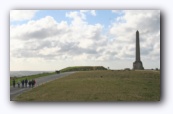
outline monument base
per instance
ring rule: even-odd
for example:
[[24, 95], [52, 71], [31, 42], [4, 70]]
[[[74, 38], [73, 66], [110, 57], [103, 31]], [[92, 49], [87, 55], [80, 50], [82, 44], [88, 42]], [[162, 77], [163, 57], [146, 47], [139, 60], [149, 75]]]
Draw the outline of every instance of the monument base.
[[133, 69], [136, 70], [144, 70], [144, 69], [143, 65], [141, 61], [135, 61], [133, 64]]

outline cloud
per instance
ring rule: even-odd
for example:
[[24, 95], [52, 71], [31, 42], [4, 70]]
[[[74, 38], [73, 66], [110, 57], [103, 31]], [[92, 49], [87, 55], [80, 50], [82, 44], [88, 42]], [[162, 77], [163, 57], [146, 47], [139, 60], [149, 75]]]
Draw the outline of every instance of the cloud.
[[15, 38], [23, 40], [36, 39], [41, 39], [50, 38], [51, 36], [60, 35], [62, 33], [64, 33], [69, 30], [68, 29], [67, 22], [62, 21], [61, 23], [57, 23], [54, 19], [54, 18], [50, 16], [47, 16], [39, 20], [35, 21], [29, 21], [28, 23], [18, 26], [11, 26], [10, 29], [10, 36], [11, 38]]
[[[107, 42], [105, 42], [107, 38], [102, 34], [103, 26], [99, 23], [94, 25], [88, 24], [86, 20], [86, 13], [89, 12], [85, 10], [83, 11], [76, 12], [76, 11], [66, 14], [67, 17], [72, 19], [71, 23], [69, 24], [68, 25], [66, 21], [56, 22], [54, 18], [50, 16], [47, 16], [41, 19], [34, 21], [32, 21], [32, 20], [25, 24], [16, 26], [11, 26], [10, 29], [11, 46], [13, 46], [11, 48], [15, 47], [15, 49], [12, 49], [11, 54], [12, 56], [20, 58], [40, 58], [47, 59], [51, 54], [51, 59], [54, 58], [54, 59], [58, 58], [75, 59], [79, 56], [82, 57], [89, 58], [90, 55], [93, 55], [93, 57], [98, 57], [96, 49], [102, 45], [106, 43]], [[17, 46], [13, 45], [16, 41], [20, 41], [22, 44], [21, 46], [17, 48]], [[94, 15], [94, 10], [90, 12]]]
[[[140, 11], [136, 10], [127, 10], [118, 12], [112, 11], [114, 15], [117, 15], [114, 22], [106, 27], [101, 23], [90, 24], [87, 20], [88, 15], [96, 16], [95, 10], [82, 10], [78, 11], [72, 11], [65, 14], [66, 17], [70, 19], [70, 23], [65, 20], [58, 22], [51, 16], [47, 16], [38, 20], [31, 20], [24, 24], [20, 25], [10, 25], [10, 58], [26, 59], [51, 60], [66, 61], [70, 60], [89, 61], [99, 61], [103, 62], [108, 61], [124, 61], [129, 60], [133, 63], [135, 56], [135, 36], [136, 30], [139, 30], [140, 34], [141, 59], [153, 60], [158, 61], [160, 58], [160, 11], [156, 10], [144, 10]], [[116, 13], [122, 13], [119, 15]]]
[[73, 25], [78, 26], [82, 26], [82, 25], [87, 23], [86, 19], [86, 15], [89, 14], [93, 15], [91, 16], [96, 16], [96, 14], [95, 10], [81, 10], [79, 11], [75, 11], [66, 13], [66, 17], [73, 19], [72, 22]]
[[119, 14], [124, 14], [124, 10], [112, 10], [112, 13]]
[[96, 16], [96, 11], [94, 10], [80, 10], [80, 12], [82, 15], [91, 14], [92, 16]]
[[38, 10], [11, 10], [10, 13], [10, 21], [19, 21], [28, 20], [32, 19], [35, 15], [37, 11]]
[[[153, 50], [156, 54], [157, 53], [156, 55], [152, 54], [149, 56], [160, 56], [160, 48], [160, 46], [158, 50], [158, 47], [156, 52], [156, 49], [154, 47], [155, 44], [160, 44], [160, 11], [158, 10], [125, 10], [123, 15], [117, 18], [110, 28], [110, 34], [112, 38], [113, 36], [113, 43], [117, 44], [117, 45], [122, 48], [119, 51], [116, 47], [115, 50], [116, 50], [120, 52], [122, 53], [118, 55], [120, 59], [121, 58], [126, 58], [131, 55], [135, 53], [134, 50], [132, 51], [130, 47], [128, 46], [132, 45], [133, 49], [134, 47], [133, 47], [135, 40], [135, 33], [138, 29], [140, 33], [141, 56], [147, 57], [150, 52], [151, 54]], [[125, 47], [129, 47], [127, 48], [124, 50]]]

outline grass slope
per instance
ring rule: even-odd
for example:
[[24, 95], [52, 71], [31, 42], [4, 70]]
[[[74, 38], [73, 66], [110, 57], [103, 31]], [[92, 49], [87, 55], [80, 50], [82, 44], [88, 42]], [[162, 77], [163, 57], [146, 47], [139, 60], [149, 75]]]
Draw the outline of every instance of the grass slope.
[[60, 72], [64, 72], [75, 71], [85, 71], [98, 70], [108, 70], [102, 66], [74, 66], [72, 67], [68, 67], [60, 70]]
[[160, 72], [152, 71], [86, 71], [82, 72], [79, 72], [71, 75], [67, 77], [62, 78], [32, 89], [32, 90], [24, 93], [19, 96], [18, 96], [16, 100], [21, 101], [73, 101], [77, 102], [82, 101], [132, 101], [159, 101], [160, 99]]

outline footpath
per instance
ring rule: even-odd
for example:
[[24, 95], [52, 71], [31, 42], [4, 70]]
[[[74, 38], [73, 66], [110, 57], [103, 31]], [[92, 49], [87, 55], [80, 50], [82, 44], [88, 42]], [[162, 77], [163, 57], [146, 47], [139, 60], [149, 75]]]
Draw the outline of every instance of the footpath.
[[[35, 87], [34, 88], [43, 84], [54, 80], [59, 78], [67, 76], [76, 72], [64, 72], [66, 73], [55, 74], [51, 75], [38, 78], [35, 79], [36, 83]], [[15, 88], [11, 86], [10, 89], [10, 101], [15, 101], [15, 97], [23, 93], [24, 92], [32, 89], [32, 86], [30, 89], [28, 85], [28, 87], [21, 88], [23, 87], [19, 88], [18, 89], [17, 84]]]

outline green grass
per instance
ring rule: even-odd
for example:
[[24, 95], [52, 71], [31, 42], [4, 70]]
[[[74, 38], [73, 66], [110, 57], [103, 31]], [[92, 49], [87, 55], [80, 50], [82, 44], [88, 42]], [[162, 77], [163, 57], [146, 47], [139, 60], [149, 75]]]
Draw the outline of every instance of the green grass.
[[110, 101], [159, 101], [160, 99], [160, 72], [158, 71], [110, 71], [106, 70], [108, 71], [85, 71], [76, 73], [71, 75], [67, 77], [61, 78], [43, 85], [32, 89], [32, 90], [24, 93], [18, 96], [16, 100], [19, 101], [73, 101], [77, 102], [84, 101], [105, 101], [103, 102]]
[[57, 73], [53, 72], [50, 72], [52, 73], [44, 73], [33, 75], [28, 76], [16, 77], [10, 77], [10, 86], [12, 86], [13, 79], [15, 79], [16, 83], [19, 81], [24, 80], [27, 78], [29, 80], [35, 79], [41, 77], [50, 75], [55, 74]]
[[75, 71], [85, 71], [98, 70], [108, 70], [102, 66], [74, 66], [72, 67], [68, 67], [60, 70], [60, 72], [64, 72]]

